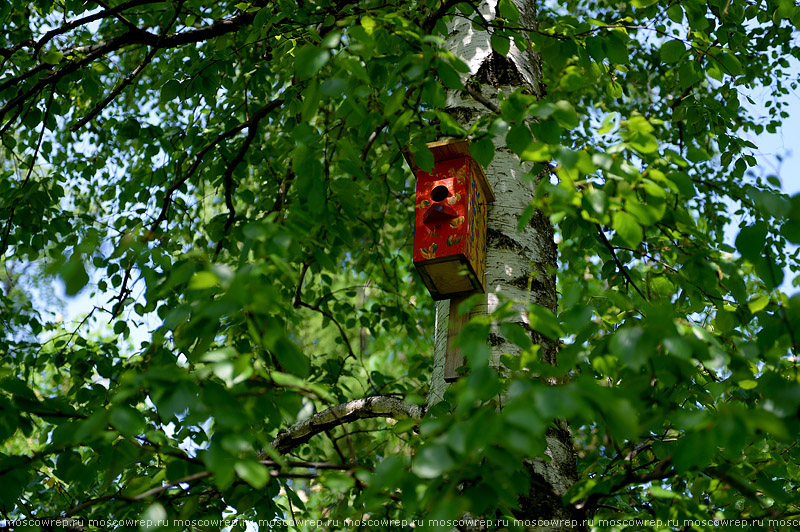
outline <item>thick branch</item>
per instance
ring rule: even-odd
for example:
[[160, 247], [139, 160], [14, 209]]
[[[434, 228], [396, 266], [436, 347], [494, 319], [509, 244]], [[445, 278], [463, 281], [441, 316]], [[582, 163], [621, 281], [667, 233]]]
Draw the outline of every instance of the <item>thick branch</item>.
[[[42, 77], [27, 90], [16, 97], [9, 100], [0, 110], [0, 118], [4, 117], [8, 111], [24, 102], [32, 95], [36, 94], [49, 85], [53, 85], [64, 77], [101, 57], [127, 46], [135, 44], [143, 44], [158, 49], [177, 47], [203, 41], [236, 31], [253, 22], [256, 13], [250, 12], [245, 12], [232, 18], [217, 21], [210, 25], [187, 32], [169, 34], [161, 37], [145, 31], [130, 31], [117, 37], [87, 47], [81, 46], [73, 48], [64, 52], [64, 56], [68, 57], [73, 54], [88, 54], [81, 59], [68, 64], [49, 75]], [[12, 86], [30, 75], [30, 71], [7, 80], [1, 85], [0, 89]], [[43, 63], [32, 70], [41, 70], [50, 66]]]
[[286, 453], [299, 445], [308, 441], [315, 435], [335, 427], [361, 419], [383, 417], [387, 417], [395, 419], [421, 419], [425, 413], [425, 406], [409, 404], [395, 397], [385, 396], [374, 396], [359, 399], [331, 407], [281, 432], [273, 441], [271, 446], [280, 453]]
[[622, 490], [631, 485], [638, 485], [657, 480], [661, 480], [672, 477], [676, 473], [672, 467], [672, 456], [667, 456], [656, 465], [650, 472], [637, 475], [632, 471], [628, 471], [623, 477], [613, 484], [607, 493], [592, 493], [584, 502], [577, 504], [576, 509], [585, 511], [588, 516], [596, 508], [600, 500], [604, 498], [616, 495]]
[[116, 16], [128, 9], [152, 3], [157, 3], [162, 0], [132, 0], [121, 4], [112, 8], [107, 8], [106, 10], [68, 22], [59, 27], [49, 31], [40, 39], [35, 43], [33, 55], [36, 55], [41, 48], [54, 37], [68, 32], [76, 28], [87, 24], [91, 22], [112, 16]]

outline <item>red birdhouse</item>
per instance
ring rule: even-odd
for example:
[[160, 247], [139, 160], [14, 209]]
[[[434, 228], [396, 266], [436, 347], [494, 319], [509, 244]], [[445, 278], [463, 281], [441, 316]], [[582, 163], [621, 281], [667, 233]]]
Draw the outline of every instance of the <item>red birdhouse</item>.
[[413, 261], [426, 286], [435, 300], [446, 299], [485, 291], [487, 204], [494, 201], [494, 196], [481, 167], [470, 155], [468, 141], [444, 141], [429, 144], [428, 148], [434, 153], [435, 166], [430, 172], [423, 171], [415, 165], [412, 157], [407, 153], [408, 161], [417, 178], [415, 228]]

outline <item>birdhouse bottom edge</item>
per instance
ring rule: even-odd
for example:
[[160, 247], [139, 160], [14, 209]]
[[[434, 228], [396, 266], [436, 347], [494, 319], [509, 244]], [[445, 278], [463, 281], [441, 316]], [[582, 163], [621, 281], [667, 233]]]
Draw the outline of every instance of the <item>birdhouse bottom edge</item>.
[[484, 292], [484, 288], [471, 263], [464, 254], [426, 260], [414, 263], [416, 268], [434, 300], [440, 300], [449, 299], [458, 296]]

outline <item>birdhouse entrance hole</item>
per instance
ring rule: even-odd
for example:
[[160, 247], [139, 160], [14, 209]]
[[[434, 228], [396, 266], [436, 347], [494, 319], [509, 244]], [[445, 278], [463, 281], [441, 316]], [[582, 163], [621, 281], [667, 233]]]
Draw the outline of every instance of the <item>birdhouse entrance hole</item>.
[[434, 187], [431, 193], [431, 199], [435, 202], [440, 202], [445, 200], [449, 195], [449, 191], [447, 187], [442, 185]]

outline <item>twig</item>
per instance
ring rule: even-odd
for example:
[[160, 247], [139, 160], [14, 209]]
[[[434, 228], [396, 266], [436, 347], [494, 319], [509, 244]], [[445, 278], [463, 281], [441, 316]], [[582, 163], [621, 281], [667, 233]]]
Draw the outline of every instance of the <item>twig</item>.
[[166, 220], [169, 208], [172, 201], [172, 195], [176, 191], [193, 175], [200, 165], [205, 155], [223, 141], [234, 136], [243, 129], [251, 127], [256, 124], [269, 113], [283, 104], [283, 99], [279, 98], [268, 103], [261, 108], [248, 120], [228, 130], [214, 139], [201, 149], [195, 156], [195, 160], [184, 175], [178, 178], [165, 192], [161, 210], [158, 216], [152, 223], [148, 232], [145, 236], [145, 240], [148, 241], [155, 239], [155, 233], [160, 223]]
[[55, 88], [52, 88], [45, 110], [41, 131], [31, 161], [27, 174], [20, 187], [20, 196], [14, 199], [10, 212], [0, 247], [0, 257], [3, 257], [8, 247], [8, 240], [16, 210], [17, 205], [22, 195], [22, 190], [28, 183], [32, 175], [33, 169], [36, 163], [36, 159], [40, 150], [42, 143], [55, 92]]
[[223, 246], [224, 238], [228, 233], [235, 219], [236, 213], [233, 201], [233, 190], [234, 186], [233, 177], [233, 173], [235, 169], [244, 158], [257, 133], [257, 128], [258, 120], [248, 127], [248, 134], [233, 161], [227, 166], [224, 178], [225, 196], [226, 205], [229, 212], [224, 228], [224, 232], [216, 247], [214, 258], [216, 260]]
[[491, 101], [484, 96], [479, 92], [474, 89], [467, 84], [465, 84], [465, 90], [470, 96], [490, 110], [496, 114], [500, 114], [501, 112], [500, 108]]
[[619, 270], [627, 280], [629, 284], [631, 284], [639, 295], [646, 301], [648, 300], [632, 279], [626, 269], [617, 256], [613, 247], [610, 243], [599, 224], [595, 224], [595, 225], [604, 244], [611, 254]]

